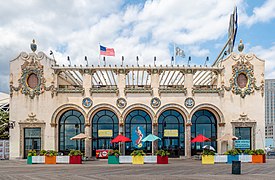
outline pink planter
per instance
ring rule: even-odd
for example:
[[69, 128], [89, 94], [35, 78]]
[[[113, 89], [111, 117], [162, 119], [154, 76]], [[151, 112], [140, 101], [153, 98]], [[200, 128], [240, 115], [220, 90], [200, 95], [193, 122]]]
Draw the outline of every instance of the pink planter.
[[168, 164], [168, 156], [159, 156], [158, 154], [157, 159], [157, 164]]
[[76, 156], [70, 156], [69, 164], [70, 163], [71, 164], [82, 164], [82, 156], [80, 155]]

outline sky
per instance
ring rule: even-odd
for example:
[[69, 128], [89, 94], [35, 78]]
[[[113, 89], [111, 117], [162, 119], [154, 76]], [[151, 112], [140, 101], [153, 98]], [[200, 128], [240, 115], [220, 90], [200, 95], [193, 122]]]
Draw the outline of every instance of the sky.
[[153, 65], [155, 56], [157, 65], [170, 65], [173, 54], [174, 44], [184, 50], [186, 58], [177, 57], [175, 64], [180, 65], [186, 65], [190, 55], [192, 65], [204, 65], [206, 57], [210, 57], [207, 66], [213, 63], [226, 42], [228, 37], [229, 16], [237, 5], [238, 19], [238, 28], [234, 50], [236, 53], [238, 43], [241, 38], [245, 46], [244, 53], [252, 52], [265, 61], [265, 79], [275, 79], [275, 0], [201, 0], [197, 1], [183, 0], [68, 0], [26, 0], [22, 1], [14, 0], [0, 0], [0, 79], [0, 92], [9, 92], [9, 61], [14, 59], [22, 52], [31, 52], [30, 44], [34, 38], [38, 47], [37, 52], [41, 51], [51, 57], [50, 52], [52, 50], [58, 65], [68, 65], [67, 56], [69, 56], [72, 65], [85, 65], [84, 57], [87, 56], [89, 65], [104, 65], [99, 56], [99, 44], [115, 50], [116, 57], [106, 57], [106, 64], [121, 65], [121, 57], [124, 56], [124, 65], [137, 65], [136, 57], [139, 57], [139, 65]]

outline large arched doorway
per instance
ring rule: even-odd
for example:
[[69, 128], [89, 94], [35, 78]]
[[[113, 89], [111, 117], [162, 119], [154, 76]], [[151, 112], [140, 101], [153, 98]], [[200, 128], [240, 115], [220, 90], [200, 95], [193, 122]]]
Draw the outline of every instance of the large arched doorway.
[[191, 137], [194, 138], [200, 134], [201, 134], [210, 139], [212, 141], [206, 142], [199, 143], [201, 142], [194, 143], [191, 143], [191, 154], [194, 155], [199, 153], [202, 152], [202, 147], [205, 145], [210, 145], [215, 148], [216, 151], [217, 149], [217, 141], [216, 143], [217, 135], [217, 121], [213, 113], [207, 110], [200, 110], [196, 112], [195, 113], [192, 117], [192, 124], [191, 133]]
[[84, 124], [85, 120], [84, 117], [79, 111], [75, 110], [69, 110], [67, 111], [61, 115], [59, 122], [59, 152], [61, 152], [65, 154], [68, 154], [71, 149], [74, 149], [81, 150], [83, 153], [85, 149], [85, 144], [83, 140], [70, 140], [73, 136], [77, 135], [80, 133], [84, 133]]
[[129, 155], [133, 150], [138, 149], [144, 150], [146, 153], [150, 153], [152, 151], [151, 148], [152, 143], [146, 142], [142, 142], [141, 140], [148, 135], [152, 133], [152, 122], [150, 117], [148, 113], [142, 110], [134, 110], [127, 115], [125, 122], [125, 136], [130, 138], [132, 141], [125, 144], [125, 150], [126, 155]]
[[95, 151], [101, 149], [114, 149], [118, 148], [117, 144], [113, 144], [112, 145], [111, 140], [118, 135], [119, 131], [118, 118], [115, 113], [109, 110], [101, 110], [96, 113], [92, 118], [92, 146], [93, 148], [92, 155], [95, 156]]
[[182, 155], [184, 155], [185, 145], [184, 123], [184, 119], [180, 113], [174, 110], [166, 110], [159, 116], [158, 121], [158, 136], [163, 139], [160, 141], [158, 141], [158, 145], [159, 149], [165, 149], [169, 151], [170, 153], [170, 157], [178, 157]]

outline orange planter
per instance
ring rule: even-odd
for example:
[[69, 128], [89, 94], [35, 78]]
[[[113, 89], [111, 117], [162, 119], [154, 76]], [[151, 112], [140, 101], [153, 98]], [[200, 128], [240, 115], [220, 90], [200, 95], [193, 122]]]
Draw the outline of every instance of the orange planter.
[[45, 164], [56, 164], [56, 156], [45, 156]]
[[252, 163], [265, 163], [265, 155], [252, 155]]

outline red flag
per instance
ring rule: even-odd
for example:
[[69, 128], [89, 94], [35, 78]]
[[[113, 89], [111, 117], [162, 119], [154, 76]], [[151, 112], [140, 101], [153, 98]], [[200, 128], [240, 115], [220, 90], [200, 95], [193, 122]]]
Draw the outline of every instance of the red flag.
[[114, 48], [108, 48], [100, 45], [100, 55], [111, 56], [115, 56], [115, 53]]

